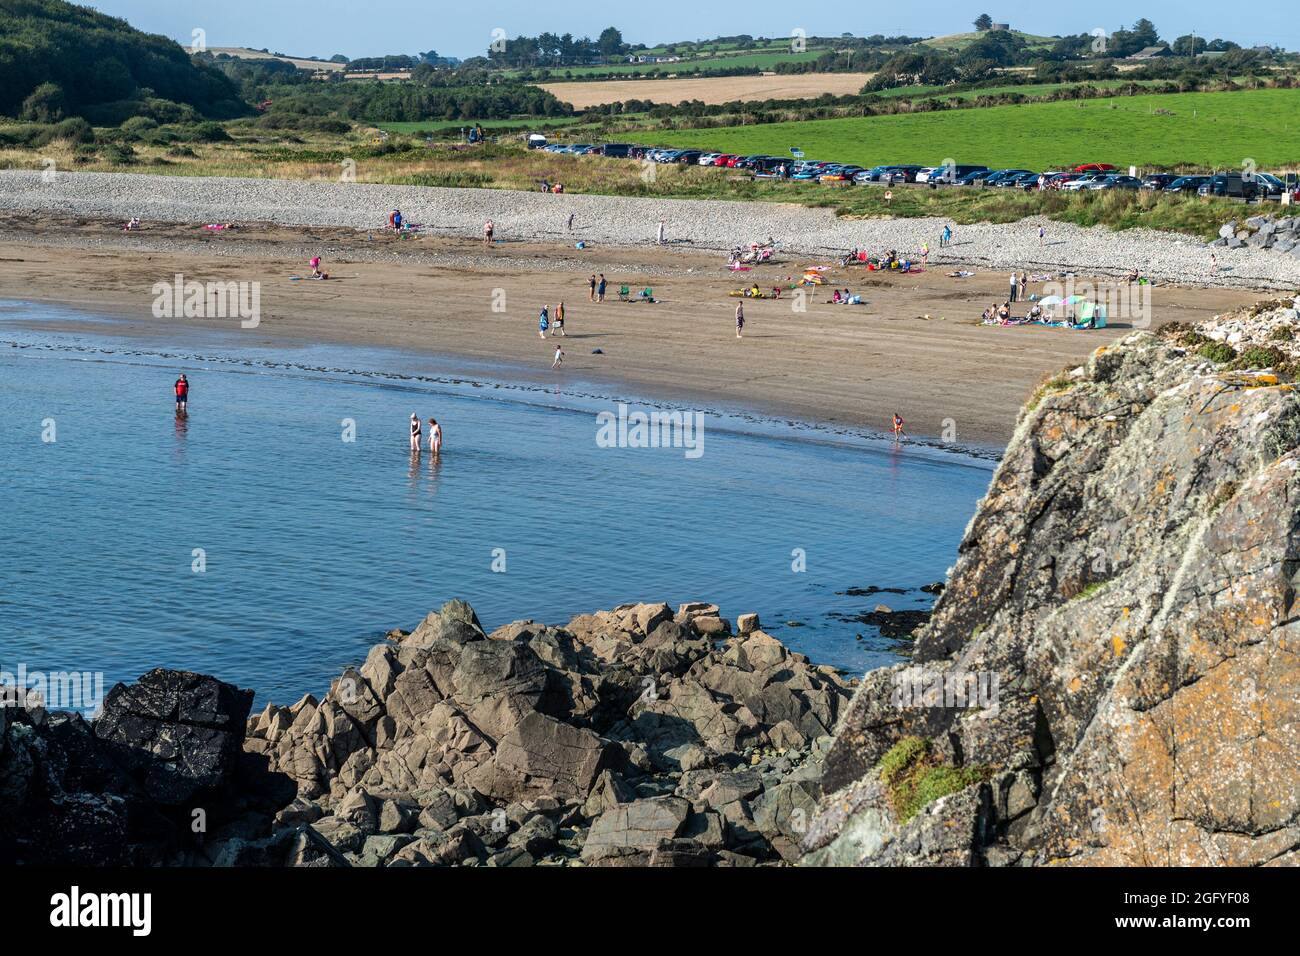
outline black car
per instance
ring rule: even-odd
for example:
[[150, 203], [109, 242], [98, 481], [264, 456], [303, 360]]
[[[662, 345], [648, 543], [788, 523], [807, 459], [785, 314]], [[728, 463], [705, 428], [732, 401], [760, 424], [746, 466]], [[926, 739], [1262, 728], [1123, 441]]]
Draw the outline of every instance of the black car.
[[1162, 173], [1148, 175], [1142, 178], [1140, 188], [1148, 190], [1160, 191], [1164, 190], [1174, 181], [1182, 177], [1176, 174]]
[[632, 151], [635, 147], [631, 144], [604, 144], [602, 154], [607, 157], [622, 158], [626, 158], [631, 157]]
[[699, 158], [704, 154], [704, 150], [683, 150], [673, 157], [673, 162], [685, 165], [692, 165], [696, 164]]
[[1196, 193], [1202, 185], [1211, 178], [1205, 175], [1191, 175], [1177, 178], [1165, 186], [1165, 191], [1172, 192], [1183, 192]]

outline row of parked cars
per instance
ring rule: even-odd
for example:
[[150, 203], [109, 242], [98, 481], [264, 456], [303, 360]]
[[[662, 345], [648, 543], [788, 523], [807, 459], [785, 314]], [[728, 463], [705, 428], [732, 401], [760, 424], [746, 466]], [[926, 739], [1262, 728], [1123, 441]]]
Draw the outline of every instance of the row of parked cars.
[[742, 169], [759, 177], [821, 182], [982, 186], [989, 188], [1049, 189], [1070, 191], [1091, 190], [1133, 189], [1252, 199], [1276, 199], [1289, 189], [1300, 199], [1300, 191], [1270, 173], [1227, 173], [1192, 175], [1158, 173], [1140, 177], [1122, 174], [1112, 165], [1104, 163], [1085, 163], [1066, 170], [1041, 172], [1018, 168], [991, 169], [981, 165], [953, 165], [933, 167], [910, 164], [893, 164], [870, 167], [780, 156], [731, 154], [692, 149], [680, 149], [624, 144], [551, 144], [542, 148], [550, 152], [638, 159], [656, 163]]

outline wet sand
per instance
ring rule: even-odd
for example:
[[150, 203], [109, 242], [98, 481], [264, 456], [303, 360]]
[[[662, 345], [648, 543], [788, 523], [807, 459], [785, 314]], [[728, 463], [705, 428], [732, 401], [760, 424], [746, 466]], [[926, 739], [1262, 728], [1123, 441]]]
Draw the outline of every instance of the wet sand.
[[[150, 224], [140, 233], [123, 233], [117, 222], [0, 216], [0, 298], [54, 302], [123, 317], [119, 332], [155, 335], [165, 325], [230, 328], [259, 346], [322, 343], [391, 347], [438, 357], [440, 365], [499, 363], [502, 375], [526, 382], [585, 382], [659, 398], [731, 407], [882, 431], [897, 410], [914, 436], [939, 436], [964, 444], [1002, 445], [1010, 437], [1020, 404], [1044, 376], [1083, 361], [1094, 349], [1132, 331], [1124, 322], [1101, 331], [979, 325], [980, 311], [1006, 296], [1007, 276], [1001, 272], [950, 279], [951, 265], [912, 275], [869, 273], [862, 267], [833, 268], [826, 286], [811, 290], [804, 313], [795, 311], [788, 293], [780, 300], [737, 300], [726, 293], [755, 281], [764, 291], [824, 259], [790, 259], [733, 275], [717, 253], [648, 247], [577, 250], [567, 243], [505, 243], [492, 247], [446, 238], [405, 239], [354, 230], [248, 225], [235, 232], [208, 233], [192, 225]], [[154, 283], [171, 281], [178, 272], [188, 280], [260, 283], [261, 317], [257, 328], [240, 330], [238, 319], [154, 318]], [[1195, 321], [1270, 296], [1250, 291], [1163, 286], [1153, 289], [1153, 325]], [[538, 338], [537, 310], [565, 301], [567, 338]], [[604, 271], [608, 284], [605, 303], [589, 303], [587, 280], [592, 271]], [[624, 284], [635, 292], [650, 285], [659, 304], [620, 302], [617, 292]], [[323, 255], [330, 281], [301, 280], [312, 252]], [[828, 304], [832, 287], [849, 288], [867, 301], [862, 307]], [[745, 337], [734, 336], [734, 309], [744, 301]], [[549, 370], [556, 342], [567, 352], [563, 369]]]

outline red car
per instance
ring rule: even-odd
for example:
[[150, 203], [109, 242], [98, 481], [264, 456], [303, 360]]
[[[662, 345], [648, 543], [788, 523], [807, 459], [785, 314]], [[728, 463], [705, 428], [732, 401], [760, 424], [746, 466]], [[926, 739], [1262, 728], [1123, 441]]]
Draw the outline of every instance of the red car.
[[734, 168], [738, 160], [742, 158], [741, 156], [732, 154], [725, 154], [716, 161], [715, 165], [721, 167]]
[[1089, 163], [1074, 167], [1074, 172], [1078, 173], [1091, 172], [1108, 172], [1116, 170], [1116, 166], [1105, 163]]

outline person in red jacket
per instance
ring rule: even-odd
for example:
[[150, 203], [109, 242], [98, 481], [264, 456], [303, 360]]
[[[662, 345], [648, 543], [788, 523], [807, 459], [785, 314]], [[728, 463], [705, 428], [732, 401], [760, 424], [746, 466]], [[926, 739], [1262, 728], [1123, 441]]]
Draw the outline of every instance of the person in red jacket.
[[177, 411], [186, 411], [189, 388], [189, 384], [185, 375], [182, 373], [174, 385], [176, 405]]

